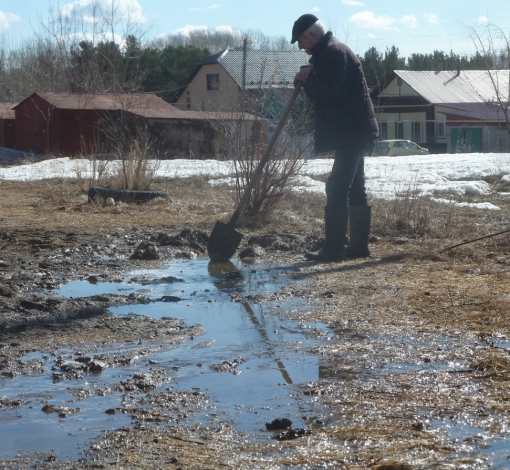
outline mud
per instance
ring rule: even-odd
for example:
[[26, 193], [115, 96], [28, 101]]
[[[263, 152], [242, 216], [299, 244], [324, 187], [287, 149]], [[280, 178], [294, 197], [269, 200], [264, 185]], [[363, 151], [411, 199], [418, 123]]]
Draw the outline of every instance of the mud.
[[[245, 237], [239, 251], [245, 273], [253, 271], [254, 280], [244, 291], [229, 288], [240, 282], [238, 270], [223, 274], [227, 301], [243, 305], [255, 328], [261, 323], [249, 306], [264, 306], [266, 316], [280, 321], [279, 329], [294, 328], [315, 342], [313, 347], [287, 341], [281, 345], [282, 354], [303, 349], [318, 359], [318, 379], [301, 383], [282, 383], [286, 400], [300, 402], [301, 410], [284, 429], [266, 429], [264, 423], [289, 423], [284, 404], [267, 403], [272, 418], [263, 422], [258, 434], [240, 431], [221, 414], [207, 390], [173, 389], [173, 381], [181, 372], [165, 364], [152, 363], [142, 372], [121, 373], [110, 387], [85, 388], [83, 378], [132, 366], [140, 359], [190, 343], [190, 351], [214, 348], [214, 339], [200, 340], [207, 331], [174, 315], [153, 318], [128, 311], [157, 302], [183, 306], [187, 293], [173, 293], [153, 298], [142, 293], [108, 293], [87, 296], [59, 295], [60, 290], [76, 281], [116, 285], [132, 282], [150, 287], [164, 284], [184, 288], [184, 275], [144, 275], [164, 263], [204, 258], [207, 236], [217, 216], [201, 222], [163, 224], [158, 217], [168, 206], [94, 208], [82, 202], [16, 205], [15, 196], [4, 205], [0, 235], [0, 379], [12, 384], [50, 368], [52, 381], [70, 390], [77, 404], [45, 404], [32, 412], [33, 396], [0, 396], [2, 419], [28, 420], [31, 412], [43, 413], [60, 421], [76, 419], [84, 412], [78, 400], [121, 393], [122, 401], [101, 411], [102, 419], [112, 427], [97, 432], [75, 460], [62, 459], [57, 451], [26, 452], [0, 461], [0, 468], [185, 468], [300, 469], [325, 468], [374, 469], [455, 468], [474, 469], [505, 468], [510, 452], [509, 403], [510, 397], [509, 327], [510, 285], [508, 243], [489, 241], [444, 255], [438, 251], [446, 242], [411, 236], [380, 231], [371, 241], [372, 259], [321, 264], [304, 262], [303, 251], [320, 247], [320, 232], [307, 229], [308, 224], [243, 227]], [[227, 360], [202, 367], [204, 371], [224, 378], [247, 370], [251, 363], [232, 351]], [[261, 271], [273, 277], [274, 291], [260, 289], [256, 280]], [[297, 298], [305, 305], [301, 309], [292, 307]], [[286, 276], [283, 285], [276, 285], [281, 272]], [[127, 307], [126, 313], [112, 312]]]

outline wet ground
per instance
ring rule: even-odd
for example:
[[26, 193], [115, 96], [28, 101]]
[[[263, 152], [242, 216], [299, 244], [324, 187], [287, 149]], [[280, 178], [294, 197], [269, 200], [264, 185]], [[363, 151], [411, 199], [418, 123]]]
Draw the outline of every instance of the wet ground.
[[[185, 343], [169, 346], [159, 343], [156, 330], [153, 339], [111, 344], [85, 344], [78, 349], [63, 348], [30, 352], [20, 357], [19, 361], [36, 363], [40, 371], [1, 381], [2, 393], [10, 403], [17, 402], [20, 406], [4, 406], [0, 411], [0, 455], [11, 460], [22, 450], [50, 452], [62, 459], [78, 459], [88, 439], [103, 431], [129, 425], [139, 414], [154, 413], [147, 405], [146, 393], [165, 391], [181, 395], [188, 401], [170, 421], [211, 424], [228, 421], [236, 430], [247, 431], [266, 440], [268, 434], [265, 424], [282, 417], [302, 426], [305, 419], [311, 420], [317, 410], [309, 411], [306, 401], [295, 397], [295, 385], [319, 379], [319, 358], [310, 352], [328, 332], [326, 324], [294, 321], [285, 313], [311, 307], [301, 299], [266, 302], [263, 306], [251, 297], [266, 298], [278, 292], [291, 278], [292, 268], [244, 265], [240, 262], [213, 264], [204, 258], [193, 261], [175, 261], [155, 270], [138, 270], [112, 282], [73, 281], [44, 293], [51, 297], [91, 297], [104, 294], [143, 295], [152, 301], [144, 304], [114, 307], [109, 310], [115, 315], [128, 318], [142, 316], [161, 321], [178, 317], [194, 332]], [[97, 362], [97, 370], [91, 370], [90, 361]]]
[[[140, 268], [105, 282], [92, 276], [38, 292], [50, 299], [112, 299], [117, 295], [145, 301], [108, 307], [109, 314], [133, 327], [133, 340], [82, 341], [76, 345], [26, 348], [16, 360], [18, 365], [11, 379], [4, 373], [0, 414], [0, 455], [9, 461], [34, 452], [56, 462], [75, 461], [105, 449], [96, 438], [121, 429], [165, 426], [204, 427], [227, 426], [255, 444], [308, 438], [322, 432], [342, 448], [352, 438], [344, 428], [357, 433], [370, 422], [376, 428], [384, 423], [404, 426], [410, 433], [427, 435], [428, 446], [450, 447], [448, 460], [465, 463], [463, 468], [505, 468], [510, 451], [507, 445], [510, 429], [487, 400], [479, 384], [473, 378], [472, 360], [478, 349], [488, 348], [483, 342], [430, 330], [407, 336], [401, 331], [371, 332], [351, 319], [318, 322], [316, 318], [333, 292], [322, 292], [323, 300], [300, 296], [300, 289], [307, 287], [307, 270], [298, 265], [234, 262], [213, 264], [204, 256], [194, 260], [173, 260], [155, 268]], [[431, 402], [448, 389], [457, 391], [438, 408]], [[187, 438], [189, 442], [202, 446], [208, 439], [200, 435]], [[15, 342], [2, 345], [4, 351], [17, 346]], [[44, 328], [58, 328], [59, 324], [44, 324]], [[406, 396], [413, 389], [416, 396]]]
[[[510, 334], [508, 316], [510, 309], [510, 244], [486, 243], [443, 254], [438, 251], [448, 242], [389, 235], [375, 222], [376, 237], [371, 242], [372, 258], [328, 264], [305, 263], [302, 252], [321, 244], [316, 234], [305, 231], [315, 222], [308, 220], [296, 226], [256, 231], [245, 227], [241, 249], [230, 264], [211, 265], [205, 253], [206, 239], [217, 214], [210, 215], [209, 225], [182, 221], [193, 216], [187, 199], [180, 210], [176, 203], [106, 208], [78, 202], [74, 205], [46, 204], [40, 186], [30, 192], [0, 191], [8, 211], [0, 214], [0, 468], [317, 469], [321, 468], [376, 469], [504, 469], [510, 460]], [[462, 237], [470, 238], [471, 213], [462, 222]], [[380, 208], [373, 213], [380, 216], [389, 213]]]

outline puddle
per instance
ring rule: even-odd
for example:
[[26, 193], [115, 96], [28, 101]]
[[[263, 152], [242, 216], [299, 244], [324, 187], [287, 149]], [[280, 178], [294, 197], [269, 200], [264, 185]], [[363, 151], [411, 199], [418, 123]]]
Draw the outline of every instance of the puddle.
[[[264, 424], [278, 417], [287, 417], [296, 425], [302, 426], [308, 410], [306, 400], [293, 397], [293, 385], [319, 379], [318, 358], [306, 352], [318, 342], [317, 331], [326, 331], [327, 325], [313, 323], [299, 324], [285, 317], [283, 306], [277, 302], [261, 305], [254, 303], [231, 301], [231, 296], [241, 292], [246, 297], [273, 293], [289, 280], [290, 271], [284, 268], [262, 267], [230, 263], [210, 266], [207, 260], [173, 262], [163, 269], [135, 271], [117, 282], [71, 282], [48, 294], [59, 296], [80, 297], [107, 293], [143, 293], [154, 299], [169, 297], [183, 299], [177, 302], [154, 302], [147, 304], [109, 308], [115, 314], [136, 313], [154, 318], [179, 317], [188, 325], [202, 325], [207, 333], [172, 349], [158, 350], [140, 359], [132, 366], [108, 368], [98, 375], [87, 374], [84, 378], [53, 383], [51, 370], [56, 358], [30, 352], [23, 360], [38, 360], [44, 363], [45, 373], [1, 381], [2, 395], [10, 399], [21, 399], [25, 404], [15, 409], [0, 408], [0, 455], [5, 458], [14, 458], [18, 450], [57, 451], [59, 458], [76, 460], [88, 440], [102, 432], [131, 424], [131, 416], [127, 414], [107, 415], [104, 411], [120, 406], [124, 394], [111, 391], [114, 385], [136, 373], [147, 371], [152, 367], [172, 370], [169, 380], [158, 389], [185, 390], [199, 390], [209, 397], [210, 403], [186, 419], [186, 424], [229, 421], [236, 429], [253, 433], [256, 440], [270, 438]], [[46, 404], [79, 408], [81, 412], [62, 418], [56, 413], [45, 414], [42, 409]], [[303, 299], [284, 299], [285, 310], [305, 308]], [[238, 361], [239, 365], [229, 372], [219, 372], [213, 368], [226, 362]], [[89, 355], [114, 351], [97, 345], [90, 347]], [[132, 344], [116, 344], [114, 350], [123, 352], [136, 346]], [[57, 354], [67, 359], [73, 359], [73, 351], [60, 350]]]
[[[155, 392], [170, 391], [203, 393], [209, 400], [180, 416], [187, 425], [228, 422], [237, 430], [247, 432], [253, 440], [270, 440], [273, 435], [265, 430], [265, 424], [277, 418], [288, 418], [296, 429], [316, 420], [328, 422], [329, 410], [322, 408], [312, 396], [296, 392], [299, 384], [316, 381], [347, 381], [416, 370], [431, 371], [460, 370], [468, 366], [462, 362], [448, 363], [440, 351], [462, 346], [453, 338], [425, 335], [419, 338], [370, 337], [357, 329], [341, 325], [331, 329], [320, 323], [299, 323], [288, 318], [287, 312], [310, 308], [310, 300], [286, 296], [280, 301], [257, 303], [257, 296], [279, 292], [294, 276], [293, 270], [284, 266], [249, 266], [240, 262], [210, 265], [208, 260], [201, 259], [192, 261], [175, 261], [161, 269], [134, 271], [112, 282], [101, 282], [100, 276], [93, 276], [88, 280], [71, 282], [46, 294], [58, 296], [81, 297], [107, 293], [144, 294], [153, 299], [152, 303], [110, 308], [111, 313], [122, 315], [133, 313], [157, 319], [180, 318], [188, 325], [201, 325], [206, 333], [175, 347], [150, 349], [149, 353], [128, 366], [109, 368], [96, 375], [86, 374], [83, 379], [53, 381], [53, 370], [56, 357], [36, 352], [29, 353], [22, 359], [42, 362], [46, 373], [0, 380], [1, 396], [24, 402], [18, 407], [0, 407], [0, 455], [6, 459], [15, 458], [18, 451], [52, 452], [61, 459], [78, 459], [90, 439], [106, 431], [132, 425], [138, 420], [129, 413], [107, 414], [107, 410], [125, 408], [146, 394], [116, 391], [114, 386], [136, 374], [147, 372], [154, 368], [170, 371]], [[499, 439], [484, 439], [482, 426], [436, 421], [430, 425], [463, 442], [459, 446], [466, 456], [482, 455], [494, 465], [505, 465], [508, 452], [508, 431]], [[91, 356], [102, 353], [126, 353], [141, 347], [134, 343], [118, 343], [112, 346], [90, 345], [86, 353]], [[333, 349], [327, 357], [309, 353], [323, 343], [326, 336], [330, 345], [339, 342], [338, 355]], [[45, 405], [79, 408], [79, 412], [61, 418], [58, 412], [43, 412]], [[74, 350], [60, 350], [57, 354], [70, 361], [75, 357]], [[414, 347], [424, 351], [424, 358], [417, 363], [411, 352]], [[341, 343], [352, 343], [352, 349], [340, 349]], [[226, 362], [229, 366], [225, 372], [218, 371]], [[175, 300], [171, 302], [156, 301], [163, 298]]]

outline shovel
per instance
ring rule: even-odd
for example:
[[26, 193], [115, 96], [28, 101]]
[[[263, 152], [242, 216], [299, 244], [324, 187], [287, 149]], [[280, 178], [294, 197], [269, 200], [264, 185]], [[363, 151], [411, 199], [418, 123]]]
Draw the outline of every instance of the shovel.
[[217, 221], [210, 236], [208, 243], [208, 255], [213, 262], [227, 261], [234, 255], [244, 235], [237, 231], [234, 227], [244, 207], [248, 201], [252, 190], [254, 186], [260, 177], [264, 166], [267, 162], [276, 141], [294, 104], [301, 87], [301, 82], [295, 88], [293, 93], [281, 117], [266, 149], [251, 178], [237, 207], [231, 217], [228, 223]]

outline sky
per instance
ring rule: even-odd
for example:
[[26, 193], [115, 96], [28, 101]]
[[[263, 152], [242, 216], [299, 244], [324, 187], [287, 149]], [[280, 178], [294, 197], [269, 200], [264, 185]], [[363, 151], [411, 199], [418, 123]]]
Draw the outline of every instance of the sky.
[[129, 11], [130, 19], [147, 32], [145, 38], [150, 39], [163, 35], [188, 32], [197, 29], [245, 31], [257, 30], [268, 36], [284, 36], [290, 40], [293, 23], [303, 13], [313, 13], [342, 41], [347, 43], [360, 56], [371, 47], [376, 47], [380, 53], [389, 47], [396, 46], [402, 56], [407, 57], [413, 53], [431, 53], [436, 50], [465, 55], [472, 55], [476, 50], [470, 35], [472, 28], [482, 27], [491, 22], [510, 34], [510, 0], [475, 1], [457, 0], [433, 0], [414, 2], [405, 0], [214, 0], [0, 0], [0, 39], [12, 44], [18, 44], [20, 40], [32, 37], [48, 19], [48, 10], [60, 11], [65, 15], [76, 13], [83, 15], [84, 23], [90, 25], [93, 21], [91, 5], [96, 2], [104, 9], [112, 8], [113, 1], [118, 12], [126, 17]]
[[[369, 197], [373, 197], [392, 200], [410, 191], [414, 194], [433, 197], [436, 202], [455, 205], [460, 207], [467, 206], [482, 210], [500, 210], [500, 208], [482, 199], [490, 194], [491, 190], [488, 184], [480, 178], [491, 175], [502, 175], [503, 181], [510, 182], [510, 153], [473, 153], [471, 154], [446, 154], [394, 157], [367, 157], [365, 161], [366, 184]], [[75, 178], [79, 173], [82, 178], [91, 177], [94, 166], [89, 159], [79, 159], [60, 158], [29, 164], [0, 168], [0, 179], [21, 181], [60, 178]], [[207, 177], [211, 185], [225, 184], [234, 187], [237, 181], [232, 176], [233, 162], [213, 160], [197, 160], [175, 159], [173, 160], [158, 160], [156, 166], [158, 176], [174, 178], [202, 175]], [[312, 176], [328, 174], [332, 167], [332, 159], [308, 159], [299, 173], [291, 183], [294, 191], [319, 193], [325, 195], [325, 184]], [[8, 149], [0, 149], [0, 160], [9, 153], [21, 153]], [[477, 196], [478, 202], [472, 203], [472, 196]], [[504, 196], [510, 197], [510, 193], [498, 193]], [[114, 161], [109, 163], [112, 166], [120, 164]]]

